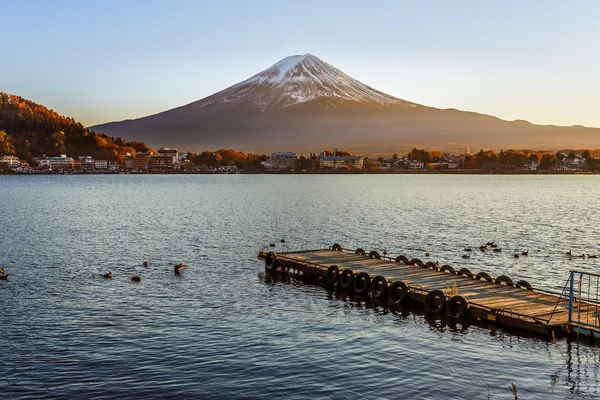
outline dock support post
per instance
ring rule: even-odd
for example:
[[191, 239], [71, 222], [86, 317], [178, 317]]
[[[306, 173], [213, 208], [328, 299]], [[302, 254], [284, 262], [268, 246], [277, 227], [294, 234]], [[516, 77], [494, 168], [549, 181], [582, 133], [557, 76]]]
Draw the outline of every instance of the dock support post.
[[568, 319], [569, 329], [571, 328], [572, 320], [573, 304], [573, 300], [574, 280], [574, 271], [570, 271], [570, 283], [569, 302]]

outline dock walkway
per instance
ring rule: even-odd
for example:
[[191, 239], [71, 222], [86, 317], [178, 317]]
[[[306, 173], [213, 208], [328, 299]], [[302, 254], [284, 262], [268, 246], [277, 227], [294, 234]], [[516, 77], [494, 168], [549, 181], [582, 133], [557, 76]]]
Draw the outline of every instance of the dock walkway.
[[[441, 266], [415, 259], [385, 257], [373, 252], [369, 255], [361, 251], [350, 251], [334, 245], [332, 249], [276, 253], [260, 252], [259, 258], [266, 260], [267, 269], [294, 270], [303, 274], [314, 275], [322, 282], [331, 286], [336, 285], [355, 292], [399, 304], [409, 299], [423, 304], [426, 312], [446, 312], [449, 317], [468, 317], [544, 335], [567, 333], [571, 331], [569, 316], [570, 298], [535, 290], [527, 282], [521, 281], [518, 286], [505, 276], [494, 278], [484, 273], [477, 275], [467, 270], [456, 271], [449, 265]], [[599, 305], [580, 302], [577, 312], [580, 321], [600, 321]]]

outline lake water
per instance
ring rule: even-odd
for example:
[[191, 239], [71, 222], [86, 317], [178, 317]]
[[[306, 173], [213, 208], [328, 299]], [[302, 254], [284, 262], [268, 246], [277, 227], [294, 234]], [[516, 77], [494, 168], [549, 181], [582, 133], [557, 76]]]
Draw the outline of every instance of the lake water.
[[[340, 299], [322, 287], [266, 279], [257, 252], [266, 244], [284, 239], [291, 249], [337, 242], [348, 248], [385, 249], [394, 255], [400, 254], [527, 280], [535, 286], [560, 292], [572, 267], [600, 273], [600, 259], [567, 259], [564, 252], [600, 254], [600, 176], [328, 175], [324, 176], [254, 175], [115, 175], [111, 176], [0, 176], [0, 264], [10, 275], [10, 282], [0, 281], [0, 398], [353, 398], [511, 399], [510, 384], [516, 383], [520, 399], [565, 398], [599, 398], [600, 349], [578, 342], [559, 341], [558, 348], [546, 341], [479, 325], [454, 326], [412, 311], [394, 312], [362, 302]], [[476, 246], [493, 240], [503, 248], [503, 253], [474, 253], [469, 261], [461, 258], [465, 246]], [[175, 262], [189, 265], [179, 277], [172, 273]], [[512, 252], [529, 250], [529, 256], [515, 259]], [[101, 278], [109, 270], [115, 275], [111, 281]], [[130, 282], [134, 274], [143, 277], [142, 283]]]

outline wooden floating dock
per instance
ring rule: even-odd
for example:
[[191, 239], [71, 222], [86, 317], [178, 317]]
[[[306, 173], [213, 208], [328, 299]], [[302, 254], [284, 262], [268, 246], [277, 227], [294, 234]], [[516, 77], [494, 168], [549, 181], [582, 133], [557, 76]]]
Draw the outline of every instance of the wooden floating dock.
[[[495, 279], [484, 273], [477, 275], [467, 270], [456, 271], [449, 265], [440, 266], [430, 262], [426, 264], [417, 259], [409, 260], [402, 256], [395, 258], [380, 256], [377, 252], [365, 253], [362, 249], [346, 250], [337, 245], [327, 249], [277, 253], [261, 251], [258, 258], [264, 259], [266, 270], [276, 272], [288, 271], [315, 278], [316, 282], [399, 305], [407, 301], [422, 304], [426, 312], [444, 313], [450, 318], [470, 318], [543, 335], [569, 335], [578, 330], [571, 320], [573, 297], [559, 295], [532, 288], [527, 282], [520, 281], [519, 286], [503, 276]], [[600, 321], [599, 304], [582, 302], [580, 297], [577, 311], [578, 321], [595, 321], [591, 324], [593, 332]], [[599, 330], [589, 336], [598, 336]]]

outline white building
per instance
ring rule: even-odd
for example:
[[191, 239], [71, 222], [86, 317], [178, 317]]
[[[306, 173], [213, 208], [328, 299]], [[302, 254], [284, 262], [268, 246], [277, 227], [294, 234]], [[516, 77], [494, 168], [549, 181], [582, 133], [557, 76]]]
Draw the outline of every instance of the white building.
[[424, 164], [422, 161], [412, 160], [411, 162], [410, 160], [409, 167], [411, 169], [424, 169]]
[[72, 169], [73, 167], [74, 159], [63, 154], [59, 157], [44, 157], [37, 160], [38, 166], [41, 167], [46, 167], [55, 170]]
[[20, 161], [17, 157], [9, 155], [5, 155], [0, 157], [0, 163], [6, 164], [9, 169], [15, 169], [19, 167], [20, 167]]

